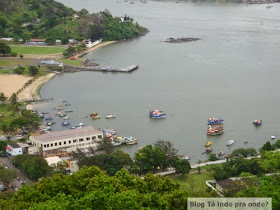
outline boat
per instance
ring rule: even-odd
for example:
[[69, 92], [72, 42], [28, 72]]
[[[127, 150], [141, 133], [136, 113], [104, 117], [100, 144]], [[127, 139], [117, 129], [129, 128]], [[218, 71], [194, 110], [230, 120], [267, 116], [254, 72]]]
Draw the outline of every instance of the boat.
[[234, 140], [228, 140], [226, 144], [228, 146], [229, 146], [234, 144]]
[[107, 119], [115, 118], [115, 114], [107, 114], [106, 116], [106, 120]]
[[70, 103], [66, 103], [65, 106], [70, 106], [71, 104]]
[[213, 148], [211, 147], [207, 147], [205, 150], [206, 153], [211, 153], [213, 150]]
[[61, 111], [57, 111], [59, 112], [55, 112], [57, 113], [54, 115], [59, 116], [63, 113]]
[[49, 114], [49, 112], [43, 112], [40, 114]]
[[47, 122], [46, 125], [49, 126], [54, 125], [56, 123], [54, 122]]
[[112, 144], [115, 148], [115, 146], [119, 146], [123, 143], [117, 142], [112, 142]]
[[149, 117], [154, 118], [152, 119], [156, 119], [165, 118], [166, 117], [166, 113], [162, 112], [164, 111], [158, 110], [154, 110], [149, 112]]
[[274, 6], [268, 6], [265, 8], [269, 9]]
[[97, 112], [94, 112], [90, 114], [90, 117], [93, 119], [100, 119], [100, 117]]
[[131, 136], [129, 138], [128, 136], [125, 140], [127, 145], [130, 145], [137, 144], [137, 142], [136, 138], [135, 138]]
[[111, 129], [104, 129], [102, 130], [104, 137], [110, 137], [118, 135], [117, 134], [115, 130]]
[[77, 124], [81, 127], [82, 126], [84, 126], [84, 124], [82, 123]]
[[126, 144], [126, 137], [118, 137], [115, 139], [115, 143], [116, 142], [123, 144]]
[[72, 112], [74, 111], [72, 110], [65, 110], [65, 113]]
[[271, 136], [271, 139], [275, 139], [277, 137], [275, 136]]
[[226, 154], [224, 153], [226, 152], [222, 151], [218, 153], [218, 156], [222, 156]]
[[208, 141], [205, 143], [205, 147], [207, 147], [211, 146], [212, 142], [213, 141]]
[[39, 114], [39, 118], [44, 118], [44, 114]]
[[190, 158], [191, 157], [187, 156], [186, 155], [185, 160], [190, 160]]
[[252, 123], [257, 126], [259, 125], [262, 125], [262, 120], [256, 120]]
[[224, 120], [219, 118], [218, 119], [216, 118], [208, 118], [208, 124], [211, 125], [215, 125], [223, 123]]
[[64, 121], [63, 123], [62, 121], [62, 126], [66, 126], [70, 125], [70, 122], [68, 121]]
[[65, 115], [66, 114], [62, 113], [58, 116], [60, 117], [64, 117]]
[[75, 126], [71, 126], [70, 129], [76, 129], [76, 127]]
[[224, 130], [223, 126], [219, 125], [209, 125], [207, 131], [207, 135], [213, 136], [217, 135], [221, 135], [224, 131]]
[[48, 117], [46, 117], [45, 120], [50, 120], [54, 119], [50, 116]]
[[66, 116], [65, 115], [64, 120], [68, 120], [69, 118], [70, 117]]

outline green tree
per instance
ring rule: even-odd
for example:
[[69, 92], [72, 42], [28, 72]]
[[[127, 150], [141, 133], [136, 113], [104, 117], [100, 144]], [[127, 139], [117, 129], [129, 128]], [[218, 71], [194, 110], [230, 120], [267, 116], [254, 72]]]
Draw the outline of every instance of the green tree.
[[2, 53], [4, 57], [5, 54], [10, 54], [11, 52], [11, 48], [9, 47], [10, 46], [4, 43], [0, 43], [0, 53]]
[[45, 40], [45, 41], [47, 44], [48, 45], [54, 45], [56, 43], [56, 39], [52, 37], [50, 37]]
[[97, 144], [97, 149], [100, 150], [105, 151], [105, 153], [109, 154], [114, 152], [114, 148], [115, 149], [111, 142], [111, 139], [107, 137], [104, 137], [102, 140], [97, 142], [98, 146]]
[[65, 57], [69, 57], [73, 55], [75, 52], [76, 54], [76, 48], [71, 46], [67, 48], [63, 53], [63, 54]]
[[66, 37], [65, 37], [61, 39], [61, 43], [64, 45], [68, 44], [69, 43], [69, 39]]
[[24, 70], [25, 72], [25, 68], [21, 66], [18, 66], [18, 67], [14, 69], [14, 71], [15, 73], [20, 75], [23, 74]]
[[252, 148], [246, 148], [248, 149], [240, 148], [239, 149], [235, 149], [230, 155], [230, 158], [241, 157], [245, 157], [245, 158], [249, 156], [253, 156], [257, 155], [257, 153], [256, 149]]
[[5, 141], [0, 141], [0, 151], [5, 152], [6, 150], [7, 142]]
[[208, 160], [211, 161], [215, 161], [220, 159], [216, 156], [216, 154], [215, 153], [211, 153], [209, 156]]
[[14, 92], [10, 98], [10, 102], [13, 107], [16, 106], [17, 106], [17, 101], [18, 99], [16, 94]]
[[0, 100], [2, 103], [3, 105], [5, 103], [8, 97], [6, 97], [4, 93], [1, 92], [0, 95]]
[[39, 71], [37, 67], [35, 66], [29, 66], [29, 71], [32, 76], [33, 76], [37, 75]]
[[17, 176], [17, 174], [15, 170], [11, 169], [5, 169], [4, 167], [0, 166], [0, 181], [6, 184], [7, 185], [9, 185], [10, 181], [16, 178]]
[[88, 15], [89, 14], [88, 10], [84, 9], [81, 9], [79, 12], [79, 16], [83, 17], [84, 16]]
[[187, 173], [190, 173], [188, 172], [192, 169], [191, 168], [189, 161], [185, 159], [177, 159], [174, 164], [175, 169], [176, 173], [181, 173], [183, 175]]
[[260, 149], [260, 151], [268, 151], [272, 150], [272, 147], [270, 142], [268, 140]]

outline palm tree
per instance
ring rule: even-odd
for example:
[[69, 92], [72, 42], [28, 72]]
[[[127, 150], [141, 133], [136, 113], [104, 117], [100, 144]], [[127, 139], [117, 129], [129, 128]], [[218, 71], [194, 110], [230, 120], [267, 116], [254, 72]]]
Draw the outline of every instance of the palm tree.
[[0, 100], [2, 103], [3, 105], [7, 99], [7, 98], [4, 93], [1, 92], [0, 95]]

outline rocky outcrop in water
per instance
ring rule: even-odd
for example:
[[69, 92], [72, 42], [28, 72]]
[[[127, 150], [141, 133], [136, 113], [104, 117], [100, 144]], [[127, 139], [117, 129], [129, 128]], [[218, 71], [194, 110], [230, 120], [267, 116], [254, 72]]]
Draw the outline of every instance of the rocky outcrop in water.
[[200, 40], [200, 38], [188, 38], [190, 37], [186, 38], [174, 38], [172, 37], [168, 39], [164, 42], [173, 43], [178, 43], [187, 42], [191, 42]]

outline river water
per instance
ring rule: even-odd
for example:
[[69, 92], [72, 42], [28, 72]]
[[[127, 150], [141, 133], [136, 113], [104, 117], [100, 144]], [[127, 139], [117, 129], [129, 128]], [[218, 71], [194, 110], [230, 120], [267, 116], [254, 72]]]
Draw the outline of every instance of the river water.
[[[88, 54], [84, 57], [97, 61], [103, 66], [109, 66], [120, 68], [135, 64], [139, 65], [139, 69], [131, 73], [116, 73], [90, 72], [68, 73], [59, 75], [43, 86], [41, 90], [41, 97], [46, 98], [53, 97], [55, 101], [37, 105], [38, 110], [47, 111], [66, 100], [73, 104], [68, 108], [74, 111], [69, 114], [72, 125], [80, 122], [100, 128], [115, 128], [120, 136], [133, 136], [139, 139], [138, 145], [119, 147], [132, 155], [139, 147], [150, 144], [159, 139], [173, 141], [180, 152], [191, 157], [191, 162], [195, 163], [199, 160], [206, 160], [208, 155], [202, 154], [206, 140], [212, 140], [214, 152], [217, 153], [223, 150], [228, 153], [237, 148], [261, 147], [266, 141], [271, 141], [270, 136], [279, 134], [280, 119], [279, 114], [280, 100], [279, 96], [280, 60], [280, 4], [273, 4], [272, 8], [266, 10], [266, 5], [255, 5], [223, 3], [199, 3], [167, 1], [149, 1], [145, 4], [137, 1], [133, 4], [111, 0], [85, 0], [81, 1], [65, 0], [59, 1], [76, 10], [85, 8], [91, 12], [96, 12], [107, 9], [115, 16], [122, 16], [126, 14], [151, 31], [145, 36], [129, 41], [109, 45]], [[224, 133], [220, 136], [210, 137], [206, 135], [208, 117], [220, 117], [224, 119]], [[162, 42], [170, 37], [196, 37], [202, 39], [195, 42], [174, 44]], [[153, 109], [159, 108], [167, 112], [167, 119], [152, 120], [148, 116], [149, 106]], [[86, 117], [93, 112], [99, 112], [102, 118], [94, 121]], [[263, 125], [255, 128], [251, 122], [257, 119], [263, 119]], [[105, 119], [106, 113], [116, 113], [116, 119]], [[229, 147], [225, 147], [228, 139], [235, 139], [235, 144]], [[54, 126], [54, 130], [64, 129], [57, 118], [58, 123]], [[248, 144], [243, 143], [248, 140]]]

